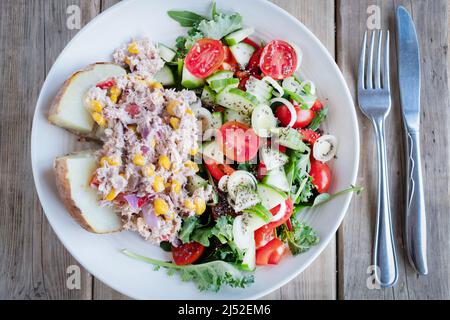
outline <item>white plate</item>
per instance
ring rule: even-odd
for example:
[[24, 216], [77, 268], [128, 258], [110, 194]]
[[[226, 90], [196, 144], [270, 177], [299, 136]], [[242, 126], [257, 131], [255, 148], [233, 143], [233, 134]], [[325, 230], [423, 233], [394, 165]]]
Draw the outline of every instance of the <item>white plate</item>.
[[[254, 299], [265, 295], [287, 283], [305, 269], [321, 253], [335, 233], [345, 214], [352, 196], [344, 196], [307, 214], [304, 219], [320, 234], [321, 242], [309, 251], [296, 257], [287, 256], [277, 267], [258, 268], [255, 274], [255, 283], [246, 289], [223, 288], [219, 293], [201, 292], [191, 283], [183, 283], [177, 276], [168, 277], [164, 271], [155, 272], [149, 265], [129, 258], [119, 253], [119, 249], [127, 248], [135, 252], [155, 258], [164, 259], [170, 258], [161, 249], [150, 245], [131, 232], [102, 236], [85, 232], [69, 215], [57, 193], [52, 167], [55, 157], [73, 151], [66, 146], [78, 138], [63, 130], [49, 124], [46, 118], [49, 105], [63, 81], [76, 71], [93, 62], [110, 61], [112, 52], [132, 37], [147, 36], [154, 41], [173, 45], [176, 37], [186, 31], [166, 15], [169, 9], [182, 9], [209, 14], [211, 1], [187, 0], [128, 0], [116, 5], [97, 17], [78, 33], [61, 54], [53, 66], [43, 86], [35, 111], [32, 134], [32, 163], [35, 182], [40, 200], [49, 222], [64, 245], [80, 264], [96, 277], [114, 289], [132, 298], [145, 299]], [[334, 162], [332, 191], [344, 189], [355, 183], [359, 159], [359, 141], [358, 126], [353, 102], [343, 77], [333, 59], [321, 43], [304, 25], [284, 11], [267, 1], [251, 0], [227, 0], [218, 2], [218, 8], [231, 12], [238, 11], [244, 18], [245, 25], [254, 26], [262, 40], [283, 39], [299, 44], [304, 53], [302, 73], [315, 82], [319, 90], [319, 96], [331, 107], [326, 126], [328, 131], [337, 136], [340, 142], [338, 157]], [[81, 144], [76, 149], [84, 148]]]

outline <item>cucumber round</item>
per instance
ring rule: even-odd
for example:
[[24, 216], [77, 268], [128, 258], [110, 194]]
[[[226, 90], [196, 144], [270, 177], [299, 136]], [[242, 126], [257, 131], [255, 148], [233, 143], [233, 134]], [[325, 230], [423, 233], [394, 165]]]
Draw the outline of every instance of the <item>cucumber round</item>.
[[256, 191], [253, 189], [243, 186], [239, 186], [236, 191], [236, 195], [235, 199], [229, 199], [231, 205], [236, 212], [241, 212], [256, 205], [260, 203], [261, 201]]
[[212, 119], [211, 124], [212, 128], [217, 129], [219, 129], [223, 124], [223, 113], [221, 112], [216, 112], [212, 113]]
[[200, 98], [202, 102], [205, 106], [211, 106], [215, 105], [215, 103], [216, 93], [208, 86], [204, 86], [203, 89], [201, 96], [201, 98]]
[[206, 77], [206, 82], [210, 85], [212, 81], [233, 78], [235, 72], [226, 70], [221, 70], [216, 72], [207, 78]]
[[169, 62], [173, 61], [176, 55], [176, 52], [170, 48], [161, 43], [159, 43], [158, 46], [159, 55], [164, 61]]
[[226, 36], [225, 39], [226, 43], [230, 46], [231, 46], [235, 45], [251, 35], [252, 34], [254, 33], [254, 29], [252, 28], [246, 28], [234, 32]]
[[246, 92], [236, 88], [232, 88], [228, 90], [222, 90], [216, 97], [216, 103], [224, 107], [232, 109], [237, 111], [241, 111], [248, 114], [252, 112], [254, 108], [258, 105], [258, 100], [252, 95]]
[[246, 113], [241, 111], [237, 111], [227, 108], [224, 111], [224, 122], [236, 121], [247, 125], [251, 126], [251, 117]]
[[242, 263], [242, 267], [246, 270], [251, 271], [255, 270], [256, 266], [256, 246], [254, 238], [252, 234], [251, 233], [249, 241], [248, 239], [249, 245], [245, 252]]
[[164, 65], [164, 66], [161, 70], [156, 73], [154, 77], [157, 82], [159, 82], [164, 86], [175, 86], [176, 83], [174, 74], [170, 67], [166, 65]]
[[261, 149], [261, 156], [262, 160], [266, 167], [268, 171], [278, 168], [283, 166], [288, 162], [289, 158], [287, 155], [279, 151], [268, 147], [265, 147]]
[[202, 152], [203, 156], [213, 160], [217, 163], [219, 164], [223, 164], [224, 162], [224, 155], [219, 145], [216, 141], [211, 141], [209, 142], [205, 142], [202, 147]]
[[269, 210], [270, 210], [277, 206], [283, 202], [288, 198], [287, 194], [273, 187], [263, 183], [259, 183], [257, 187], [258, 194], [261, 200], [262, 205]]
[[244, 69], [246, 68], [251, 58], [256, 50], [254, 47], [246, 43], [241, 42], [237, 44], [230, 47], [230, 50], [241, 68]]
[[254, 231], [260, 228], [266, 224], [266, 222], [258, 216], [253, 214], [245, 213], [236, 217], [233, 223], [233, 238], [234, 242], [238, 248], [243, 250], [248, 249], [252, 247], [252, 241], [254, 241]]
[[252, 76], [253, 77], [250, 77], [246, 84], [246, 92], [247, 92], [253, 95], [257, 98], [260, 103], [266, 104], [272, 98], [273, 94], [273, 89], [271, 85], [270, 85], [265, 81], [260, 80]]
[[280, 190], [285, 192], [289, 192], [290, 190], [289, 182], [288, 182], [285, 171], [283, 167], [279, 167], [267, 172], [263, 179], [263, 183], [270, 186], [274, 187]]
[[277, 127], [277, 121], [274, 115], [272, 110], [269, 106], [265, 105], [259, 105], [253, 110], [251, 119], [252, 127], [257, 135], [264, 138], [267, 138], [271, 136], [270, 129]]
[[191, 74], [185, 65], [183, 68], [181, 85], [186, 88], [189, 89], [195, 89], [200, 87], [204, 85], [205, 84], [205, 80], [200, 78], [198, 78]]
[[272, 128], [271, 132], [278, 143], [281, 145], [294, 150], [302, 152], [306, 151], [310, 148], [302, 141], [302, 135], [296, 130], [292, 128]]
[[248, 213], [257, 215], [261, 218], [267, 223], [269, 223], [271, 220], [273, 216], [270, 211], [266, 209], [263, 205], [259, 204], [256, 205], [248, 209], [244, 210], [244, 213]]
[[228, 78], [224, 79], [212, 80], [210, 83], [210, 88], [216, 92], [219, 92], [225, 88], [238, 87], [240, 80], [236, 78]]

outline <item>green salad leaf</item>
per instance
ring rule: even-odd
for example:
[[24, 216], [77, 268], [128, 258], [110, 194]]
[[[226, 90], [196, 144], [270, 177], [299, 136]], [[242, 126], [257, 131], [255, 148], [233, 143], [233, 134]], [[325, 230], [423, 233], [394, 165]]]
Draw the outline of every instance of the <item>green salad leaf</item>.
[[317, 131], [322, 123], [326, 118], [328, 113], [328, 107], [325, 108], [320, 110], [319, 109], [316, 113], [316, 115], [308, 127], [308, 129], [315, 131]]
[[309, 226], [302, 222], [301, 222], [294, 218], [295, 219], [291, 219], [292, 231], [290, 231], [284, 224], [282, 227], [281, 234], [280, 232], [281, 239], [287, 243], [289, 247], [292, 254], [297, 255], [305, 252], [309, 250], [313, 246], [319, 243], [320, 240], [315, 231]]
[[183, 281], [191, 281], [195, 283], [200, 291], [211, 290], [215, 292], [219, 291], [223, 285], [228, 285], [235, 288], [244, 288], [254, 282], [254, 278], [252, 274], [247, 274], [232, 264], [221, 261], [214, 261], [202, 264], [194, 265], [179, 266], [170, 262], [166, 262], [142, 256], [131, 252], [127, 250], [122, 250], [122, 253], [130, 257], [153, 265], [158, 269], [161, 267], [168, 269], [168, 274], [171, 275], [178, 273]]
[[183, 243], [187, 243], [191, 242], [191, 236], [197, 226], [199, 222], [197, 217], [195, 216], [184, 219], [180, 230], [179, 233], [179, 238], [182, 242]]
[[229, 34], [242, 28], [242, 17], [239, 13], [229, 14], [219, 13], [221, 14], [216, 14], [212, 20], [204, 20], [200, 22], [198, 26], [198, 30], [203, 33], [206, 38], [209, 38], [219, 40]]
[[168, 15], [173, 19], [178, 22], [179, 22], [182, 27], [196, 27], [202, 21], [206, 19], [206, 18], [200, 15], [193, 12], [187, 11], [180, 11], [170, 10], [172, 11], [168, 11]]
[[205, 227], [199, 228], [194, 231], [191, 238], [192, 241], [195, 241], [207, 247], [211, 246], [210, 245], [210, 238], [214, 236], [221, 242], [219, 243], [225, 244], [233, 240], [233, 235], [232, 231], [233, 225], [233, 218], [229, 216], [220, 216], [216, 221], [215, 226]]

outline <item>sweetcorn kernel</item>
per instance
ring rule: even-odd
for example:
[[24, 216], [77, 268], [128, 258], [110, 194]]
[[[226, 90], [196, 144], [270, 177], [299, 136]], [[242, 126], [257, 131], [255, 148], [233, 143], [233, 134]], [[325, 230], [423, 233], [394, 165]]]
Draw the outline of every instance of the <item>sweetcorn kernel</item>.
[[149, 87], [153, 89], [162, 89], [164, 88], [162, 84], [158, 82], [151, 82], [150, 84], [149, 82]]
[[169, 121], [169, 122], [173, 129], [178, 129], [180, 125], [180, 119], [176, 117], [171, 117]]
[[194, 114], [192, 110], [193, 109], [187, 108], [186, 110], [186, 114], [191, 115], [193, 115]]
[[138, 54], [139, 52], [138, 47], [136, 42], [131, 42], [133, 43], [129, 44], [128, 48], [128, 52], [132, 54]]
[[195, 211], [197, 215], [202, 215], [206, 210], [206, 204], [205, 200], [202, 199], [197, 197], [196, 199], [195, 197], [194, 203], [195, 207]]
[[176, 114], [176, 109], [180, 104], [179, 102], [175, 100], [171, 100], [168, 104], [166, 109], [168, 113], [172, 116], [175, 116]]
[[156, 200], [155, 198], [154, 204], [155, 214], [158, 216], [166, 214], [169, 212], [169, 206], [165, 200], [157, 198]]
[[136, 154], [133, 158], [133, 163], [137, 166], [144, 166], [145, 164], [145, 158], [140, 154]]
[[194, 148], [190, 150], [189, 153], [191, 156], [194, 156], [198, 154], [198, 149], [196, 148]]
[[161, 157], [160, 155], [158, 162], [159, 166], [167, 170], [169, 170], [171, 166], [171, 163], [168, 157], [164, 155], [162, 155]]
[[92, 100], [91, 103], [91, 108], [94, 112], [98, 112], [98, 113], [102, 112], [103, 108], [102, 104], [97, 100]]
[[105, 127], [106, 125], [106, 121], [104, 117], [100, 113], [96, 112], [94, 112], [93, 114], [92, 112], [92, 117], [97, 124], [101, 127]]
[[151, 164], [144, 166], [142, 169], [143, 175], [147, 177], [149, 177], [153, 176], [155, 172], [155, 168], [153, 164]]
[[195, 205], [190, 199], [186, 199], [184, 202], [184, 207], [189, 210], [192, 211], [194, 211], [196, 209]]
[[106, 196], [105, 200], [109, 201], [113, 201], [117, 196], [117, 191], [114, 189], [113, 188], [107, 196]]
[[184, 163], [184, 166], [187, 168], [191, 169], [196, 172], [200, 171], [199, 170], [199, 166], [196, 163], [191, 161], [188, 161]]
[[165, 190], [164, 178], [163, 180], [163, 178], [159, 176], [155, 176], [153, 184], [153, 188], [155, 191], [156, 192], [161, 192]]
[[110, 89], [110, 98], [111, 100], [114, 104], [117, 103], [119, 97], [121, 93], [121, 91], [118, 87], [114, 86]]
[[172, 180], [171, 188], [174, 193], [179, 194], [180, 194], [182, 185], [181, 184], [179, 181], [174, 179], [175, 180]]
[[116, 166], [120, 165], [120, 160], [116, 158], [112, 157], [102, 157], [100, 161], [100, 164], [103, 165], [106, 163], [110, 165], [111, 166]]

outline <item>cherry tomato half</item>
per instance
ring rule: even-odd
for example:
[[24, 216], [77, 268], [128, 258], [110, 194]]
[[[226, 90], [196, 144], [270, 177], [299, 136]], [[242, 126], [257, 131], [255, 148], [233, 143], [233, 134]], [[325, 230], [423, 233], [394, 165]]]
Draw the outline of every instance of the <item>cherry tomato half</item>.
[[191, 264], [198, 260], [205, 250], [204, 246], [196, 242], [190, 242], [192, 243], [182, 244], [178, 247], [172, 246], [172, 253], [173, 259], [176, 265], [186, 265]]
[[[280, 220], [273, 222], [269, 223], [267, 226], [272, 229], [276, 228], [280, 226], [290, 219], [293, 213], [293, 202], [290, 198], [285, 201], [286, 207], [286, 211], [284, 215]], [[270, 211], [274, 216], [277, 214], [280, 209], [280, 205], [279, 205], [270, 210]]]
[[281, 80], [289, 77], [293, 75], [297, 67], [297, 54], [294, 48], [288, 43], [284, 41], [278, 40], [274, 40], [269, 43], [265, 46], [263, 51], [261, 55], [260, 63], [260, 67], [262, 71], [265, 75], [269, 76], [276, 80]]
[[257, 170], [257, 176], [258, 180], [262, 180], [267, 173], [267, 169], [264, 163], [262, 161], [260, 162], [259, 162]]
[[186, 57], [185, 61], [185, 65], [189, 72], [195, 76], [199, 78], [206, 78], [219, 68], [223, 63], [225, 59], [225, 51], [222, 44], [219, 40], [209, 39], [199, 39], [193, 46], [190, 50]]
[[300, 129], [298, 130], [303, 137], [303, 141], [309, 143], [312, 147], [315, 143], [321, 136], [320, 134], [312, 130], [308, 129]]
[[331, 184], [331, 172], [327, 164], [316, 160], [311, 160], [311, 168], [310, 173], [309, 173], [313, 180], [313, 185], [315, 186], [319, 193], [326, 193], [328, 190]]
[[277, 238], [275, 238], [272, 240], [263, 247], [256, 250], [256, 264], [261, 265], [278, 264], [282, 257], [286, 253], [286, 248], [283, 242]]
[[212, 176], [212, 177], [218, 181], [224, 176], [226, 175], [230, 175], [235, 171], [232, 167], [227, 165], [228, 164], [219, 164], [212, 160], [206, 158], [205, 162], [205, 166]]
[[260, 140], [253, 130], [246, 125], [239, 122], [232, 121], [224, 124], [220, 129], [221, 133], [218, 140], [221, 145], [222, 145], [223, 151], [227, 158], [240, 163], [246, 162], [252, 159], [257, 155], [260, 144]]
[[254, 52], [248, 64], [247, 69], [252, 75], [258, 75], [261, 73], [260, 69], [261, 55], [264, 49], [265, 48], [260, 48]]
[[96, 87], [104, 90], [105, 89], [109, 89], [117, 84], [116, 83], [113, 79], [109, 79], [111, 80], [108, 80], [101, 82], [96, 85]]
[[275, 230], [266, 225], [254, 231], [254, 237], [255, 241], [256, 249], [263, 247], [268, 243], [275, 238]]
[[[308, 127], [307, 126], [311, 123], [315, 116], [314, 111], [301, 109], [299, 106], [294, 106], [297, 114], [297, 119], [293, 127], [295, 129]], [[277, 108], [276, 113], [276, 117], [279, 119], [282, 126], [288, 126], [291, 120], [291, 114], [288, 107], [284, 105], [282, 105]]]
[[324, 106], [323, 105], [320, 100], [316, 100], [316, 101], [312, 107], [311, 110], [315, 112], [323, 109]]

